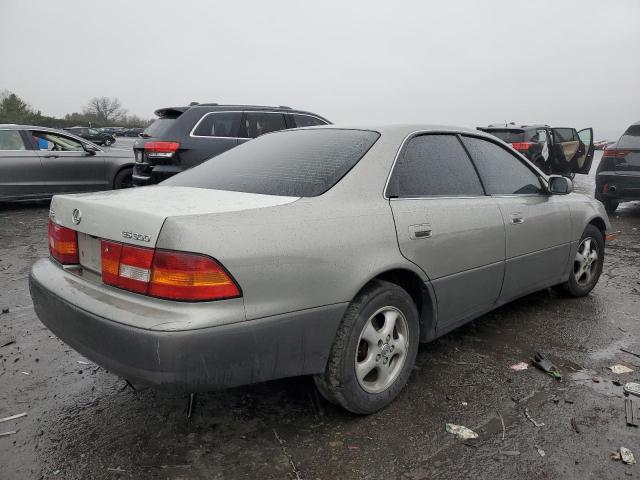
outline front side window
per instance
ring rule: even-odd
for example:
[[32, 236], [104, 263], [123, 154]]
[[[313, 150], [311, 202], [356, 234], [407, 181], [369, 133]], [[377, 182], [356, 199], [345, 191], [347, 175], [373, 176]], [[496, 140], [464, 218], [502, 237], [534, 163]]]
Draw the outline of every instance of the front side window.
[[300, 128], [305, 127], [315, 126], [322, 125], [326, 125], [326, 122], [316, 117], [308, 115], [296, 114], [291, 114], [294, 119], [296, 127]]
[[538, 194], [543, 193], [539, 177], [521, 162], [520, 159], [504, 148], [487, 140], [475, 137], [463, 136], [463, 141], [473, 160], [480, 174], [484, 186], [488, 194], [499, 195], [530, 194]]
[[435, 196], [475, 196], [484, 195], [483, 189], [474, 167], [459, 141], [455, 135], [422, 135], [410, 139], [397, 161], [389, 182], [387, 196], [410, 197]]
[[267, 133], [286, 129], [284, 115], [279, 113], [247, 112], [246, 111], [245, 124], [246, 131], [249, 138], [255, 138]]
[[84, 149], [82, 143], [72, 138], [50, 132], [36, 131], [32, 131], [31, 134], [39, 150], [58, 151], [83, 151]]
[[239, 137], [239, 133], [242, 114], [241, 112], [212, 112], [203, 116], [193, 132], [193, 136], [200, 136], [223, 137], [235, 138]]
[[101, 133], [98, 130], [94, 129], [89, 129], [89, 133], [92, 135], [98, 135]]
[[0, 130], [0, 151], [7, 151], [26, 150], [25, 144], [19, 131], [15, 130]]
[[281, 196], [311, 197], [320, 195], [332, 187], [355, 166], [380, 136], [377, 132], [364, 130], [330, 129], [291, 130], [263, 136], [227, 151], [210, 160], [166, 180], [161, 184]]

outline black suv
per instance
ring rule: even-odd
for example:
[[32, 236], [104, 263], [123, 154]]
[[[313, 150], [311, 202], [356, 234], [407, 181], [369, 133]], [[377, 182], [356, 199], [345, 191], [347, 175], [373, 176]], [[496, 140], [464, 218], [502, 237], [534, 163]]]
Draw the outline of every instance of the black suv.
[[97, 129], [86, 127], [70, 127], [65, 129], [75, 135], [90, 141], [96, 144], [101, 145], [109, 146], [115, 143], [116, 139], [114, 134], [108, 132], [104, 132]]
[[609, 213], [616, 210], [620, 202], [634, 200], [640, 200], [640, 122], [636, 122], [627, 129], [617, 142], [605, 149], [596, 174], [596, 181], [595, 198], [601, 201]]
[[533, 163], [541, 170], [547, 174], [558, 174], [573, 177], [576, 173], [589, 174], [594, 155], [593, 134], [592, 128], [586, 128], [578, 132], [575, 128], [553, 128], [547, 125], [540, 124], [526, 125], [517, 125], [513, 123], [494, 125], [487, 127], [478, 127], [479, 130], [489, 133], [508, 143]]
[[270, 132], [292, 128], [331, 124], [328, 120], [316, 114], [284, 107], [225, 105], [208, 103], [159, 109], [154, 113], [159, 117], [140, 134], [141, 138], [134, 143], [135, 165], [132, 179], [135, 185], [147, 185], [157, 183], [260, 135]]

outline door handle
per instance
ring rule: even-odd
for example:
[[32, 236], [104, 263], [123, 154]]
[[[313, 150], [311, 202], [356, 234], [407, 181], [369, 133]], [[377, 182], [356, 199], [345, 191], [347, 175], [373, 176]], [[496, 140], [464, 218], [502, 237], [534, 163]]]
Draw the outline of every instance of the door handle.
[[511, 215], [511, 223], [514, 224], [523, 224], [524, 222], [524, 217], [519, 213], [515, 213]]
[[411, 239], [415, 239], [430, 238], [432, 237], [432, 230], [430, 224], [417, 224], [409, 226], [409, 235]]

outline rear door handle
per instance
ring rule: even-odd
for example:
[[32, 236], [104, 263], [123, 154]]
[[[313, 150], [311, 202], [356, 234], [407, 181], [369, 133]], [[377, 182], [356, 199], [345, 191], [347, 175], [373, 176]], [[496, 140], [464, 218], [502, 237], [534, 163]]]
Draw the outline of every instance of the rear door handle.
[[415, 239], [430, 238], [432, 237], [432, 230], [430, 224], [415, 224], [409, 226], [409, 235], [411, 239]]

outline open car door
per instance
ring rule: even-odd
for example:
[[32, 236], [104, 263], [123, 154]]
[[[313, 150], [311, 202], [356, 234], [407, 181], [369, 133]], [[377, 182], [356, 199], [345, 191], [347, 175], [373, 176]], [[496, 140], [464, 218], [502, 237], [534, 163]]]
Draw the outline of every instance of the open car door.
[[552, 163], [552, 173], [564, 175], [574, 174], [578, 172], [578, 160], [583, 158], [586, 152], [586, 146], [581, 140], [575, 128], [552, 128], [554, 140], [554, 160]]
[[585, 147], [585, 153], [577, 158], [577, 169], [575, 173], [584, 174], [588, 174], [590, 170], [593, 161], [595, 148], [593, 141], [593, 128], [586, 128], [579, 131], [578, 135]]

